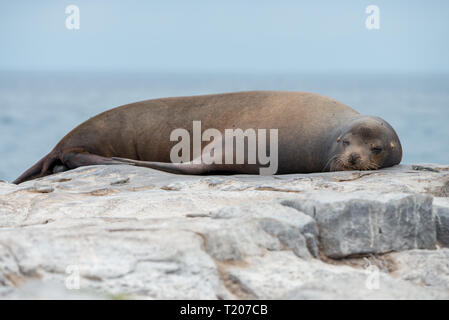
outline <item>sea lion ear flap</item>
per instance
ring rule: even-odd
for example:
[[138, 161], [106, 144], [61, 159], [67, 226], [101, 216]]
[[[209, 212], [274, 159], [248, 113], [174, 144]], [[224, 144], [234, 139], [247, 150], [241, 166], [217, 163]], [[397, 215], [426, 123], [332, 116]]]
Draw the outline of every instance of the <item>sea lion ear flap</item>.
[[341, 135], [337, 138], [336, 142], [340, 142], [341, 140]]
[[395, 149], [396, 146], [394, 142], [390, 142], [390, 145], [391, 149]]

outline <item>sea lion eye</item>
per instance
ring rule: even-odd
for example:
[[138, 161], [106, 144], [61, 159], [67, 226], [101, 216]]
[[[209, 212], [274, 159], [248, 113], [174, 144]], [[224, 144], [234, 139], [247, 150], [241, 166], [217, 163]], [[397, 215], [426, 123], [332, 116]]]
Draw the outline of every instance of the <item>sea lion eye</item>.
[[380, 147], [374, 147], [370, 150], [375, 154], [380, 154], [378, 153], [382, 152], [382, 148]]
[[351, 143], [349, 141], [345, 139], [344, 141], [343, 139], [343, 145], [346, 146], [347, 146]]

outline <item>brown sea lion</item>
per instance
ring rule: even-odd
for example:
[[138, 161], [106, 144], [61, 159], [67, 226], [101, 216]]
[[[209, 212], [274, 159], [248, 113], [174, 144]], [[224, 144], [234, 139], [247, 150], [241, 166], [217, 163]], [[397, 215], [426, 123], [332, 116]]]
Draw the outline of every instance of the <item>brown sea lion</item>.
[[[402, 156], [401, 144], [395, 130], [382, 118], [361, 115], [351, 108], [332, 99], [312, 93], [273, 91], [253, 91], [232, 93], [147, 100], [118, 107], [102, 113], [86, 121], [67, 134], [55, 147], [51, 152], [15, 180], [16, 184], [32, 179], [82, 166], [97, 165], [129, 164], [153, 168], [176, 173], [193, 174], [236, 173], [258, 174], [265, 165], [258, 160], [251, 164], [246, 155], [244, 163], [224, 164], [214, 163], [210, 164], [194, 162], [172, 163], [170, 156], [171, 150], [178, 142], [169, 140], [173, 129], [184, 128], [192, 135], [192, 123], [199, 120], [203, 129], [214, 128], [223, 134], [226, 130], [238, 128], [244, 131], [248, 129], [278, 129], [276, 174], [305, 173], [344, 170], [369, 170], [392, 166], [400, 163]], [[206, 145], [206, 141], [200, 141], [201, 149]], [[275, 148], [268, 146], [272, 154]], [[188, 160], [195, 159], [193, 154]]]

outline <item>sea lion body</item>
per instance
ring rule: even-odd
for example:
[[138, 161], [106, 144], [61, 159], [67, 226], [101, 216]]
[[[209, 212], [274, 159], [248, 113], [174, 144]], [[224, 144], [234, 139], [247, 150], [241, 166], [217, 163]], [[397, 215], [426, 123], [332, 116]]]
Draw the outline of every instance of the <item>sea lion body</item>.
[[[278, 129], [278, 163], [277, 174], [318, 172], [331, 170], [330, 151], [339, 149], [337, 140], [353, 121], [379, 121], [386, 124], [389, 130], [386, 135], [393, 140], [397, 151], [394, 158], [387, 163], [380, 164], [378, 167], [394, 165], [400, 162], [402, 155], [399, 139], [394, 131], [384, 120], [363, 116], [351, 108], [332, 99], [311, 93], [268, 91], [253, 91], [210, 95], [156, 99], [143, 101], [118, 107], [102, 113], [86, 121], [74, 129], [61, 140], [50, 153], [15, 181], [17, 183], [53, 173], [59, 167], [70, 169], [85, 165], [100, 164], [117, 164], [121, 162], [115, 158], [138, 160], [133, 164], [159, 168], [145, 163], [170, 163], [170, 151], [177, 141], [170, 141], [170, 134], [174, 129], [183, 128], [192, 133], [192, 121], [201, 121], [202, 130], [213, 127], [223, 133], [225, 129]], [[210, 165], [207, 171], [179, 171], [183, 173], [214, 173], [214, 168], [233, 173], [257, 173], [258, 165], [245, 165], [232, 164], [223, 169], [219, 166]]]

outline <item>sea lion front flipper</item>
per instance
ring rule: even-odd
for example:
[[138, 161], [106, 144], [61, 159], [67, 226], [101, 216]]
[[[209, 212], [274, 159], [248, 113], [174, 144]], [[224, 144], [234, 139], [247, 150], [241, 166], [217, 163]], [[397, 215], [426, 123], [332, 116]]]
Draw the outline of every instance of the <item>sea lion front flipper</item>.
[[62, 157], [62, 161], [65, 166], [69, 169], [73, 169], [84, 166], [97, 165], [118, 165], [122, 164], [133, 165], [132, 163], [116, 160], [112, 158], [105, 157], [89, 153], [85, 151], [81, 152], [77, 150], [70, 150], [72, 151], [65, 152]]
[[124, 163], [131, 164], [137, 166], [145, 167], [172, 173], [178, 174], [199, 175], [208, 173], [212, 171], [212, 167], [204, 164], [195, 164], [191, 162], [179, 163], [152, 162], [148, 161], [142, 161], [130, 159], [113, 157], [110, 159]]

